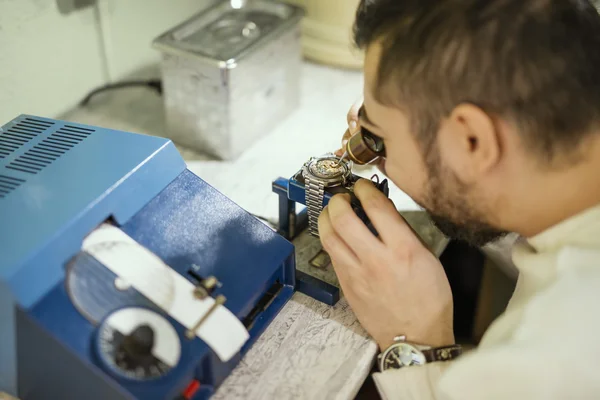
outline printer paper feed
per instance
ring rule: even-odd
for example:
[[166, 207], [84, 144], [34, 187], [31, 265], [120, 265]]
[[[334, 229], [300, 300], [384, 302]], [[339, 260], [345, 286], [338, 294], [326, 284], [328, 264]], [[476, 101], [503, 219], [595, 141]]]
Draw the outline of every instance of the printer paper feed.
[[[82, 248], [122, 279], [128, 283], [189, 330], [206, 314], [215, 301], [211, 296], [201, 300], [194, 296], [194, 285], [168, 266], [158, 257], [115, 226], [104, 223], [84, 240]], [[226, 362], [239, 352], [249, 338], [249, 334], [241, 322], [225, 306], [219, 305], [202, 324], [196, 333], [205, 343], [213, 349], [222, 362]]]

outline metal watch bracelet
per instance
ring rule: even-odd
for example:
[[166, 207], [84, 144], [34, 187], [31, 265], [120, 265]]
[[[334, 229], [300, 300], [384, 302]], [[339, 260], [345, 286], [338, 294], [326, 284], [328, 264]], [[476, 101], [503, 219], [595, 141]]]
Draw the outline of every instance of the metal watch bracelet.
[[305, 180], [305, 197], [308, 217], [309, 233], [315, 237], [319, 237], [318, 230], [318, 218], [323, 209], [324, 189], [324, 183], [320, 181], [307, 178]]

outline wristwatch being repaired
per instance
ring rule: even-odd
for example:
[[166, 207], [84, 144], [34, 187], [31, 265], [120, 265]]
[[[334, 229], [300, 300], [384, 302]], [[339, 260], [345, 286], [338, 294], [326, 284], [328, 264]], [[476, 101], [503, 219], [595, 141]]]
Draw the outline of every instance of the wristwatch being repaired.
[[414, 365], [422, 365], [433, 362], [442, 361], [449, 361], [454, 359], [462, 354], [462, 347], [457, 344], [440, 347], [425, 346], [407, 342], [405, 336], [399, 336], [394, 338], [394, 343], [378, 356], [378, 367], [381, 372], [391, 369], [397, 369]]
[[318, 219], [323, 207], [324, 192], [326, 188], [346, 185], [352, 177], [352, 162], [348, 160], [341, 160], [333, 154], [329, 153], [319, 157], [313, 157], [304, 164], [302, 170], [302, 175], [305, 181], [305, 191], [309, 230], [310, 234], [318, 237]]

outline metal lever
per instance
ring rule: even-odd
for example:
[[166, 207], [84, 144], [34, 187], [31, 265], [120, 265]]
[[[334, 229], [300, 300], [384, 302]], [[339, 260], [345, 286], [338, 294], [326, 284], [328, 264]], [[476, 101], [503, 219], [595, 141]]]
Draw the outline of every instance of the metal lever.
[[211, 276], [201, 281], [199, 285], [194, 289], [194, 296], [199, 299], [204, 299], [212, 293], [216, 287], [220, 287], [221, 283], [213, 276]]
[[187, 338], [191, 340], [196, 336], [196, 332], [205, 321], [209, 317], [211, 313], [215, 311], [217, 307], [225, 303], [226, 299], [225, 295], [218, 295], [215, 299], [215, 301], [209, 309], [198, 321], [193, 327], [187, 330], [185, 334]]

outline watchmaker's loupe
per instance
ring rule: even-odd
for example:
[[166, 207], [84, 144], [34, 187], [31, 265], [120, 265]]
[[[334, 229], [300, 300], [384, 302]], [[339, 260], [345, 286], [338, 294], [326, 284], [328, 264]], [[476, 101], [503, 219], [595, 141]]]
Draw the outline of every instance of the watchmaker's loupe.
[[376, 160], [380, 157], [385, 157], [385, 147], [383, 139], [363, 127], [359, 131], [350, 137], [346, 145], [345, 151], [347, 154], [348, 158], [358, 165], [368, 164]]

